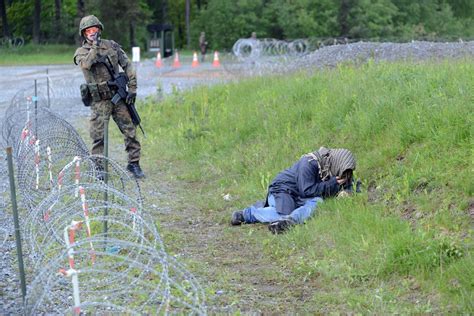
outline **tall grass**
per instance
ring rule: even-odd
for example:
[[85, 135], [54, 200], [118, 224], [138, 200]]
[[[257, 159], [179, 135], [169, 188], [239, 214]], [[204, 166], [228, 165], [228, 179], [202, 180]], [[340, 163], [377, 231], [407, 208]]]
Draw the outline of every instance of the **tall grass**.
[[[288, 262], [296, 275], [321, 276], [329, 280], [360, 281], [369, 280], [375, 288], [383, 279], [415, 277], [423, 284], [423, 290], [440, 296], [436, 307], [438, 311], [472, 312], [474, 268], [472, 254], [472, 212], [474, 184], [473, 177], [473, 142], [474, 66], [470, 60], [443, 62], [377, 64], [372, 62], [360, 67], [346, 65], [309, 75], [303, 73], [287, 77], [265, 77], [177, 94], [156, 105], [151, 99], [141, 110], [147, 126], [153, 126], [146, 148], [148, 157], [176, 161], [180, 166], [180, 178], [201, 183], [200, 192], [214, 193], [196, 195], [196, 203], [204, 209], [228, 209], [220, 194], [227, 193], [239, 198], [231, 208], [240, 208], [264, 197], [267, 184], [277, 172], [289, 166], [303, 154], [323, 146], [349, 148], [355, 155], [358, 163], [356, 176], [362, 179], [365, 193], [348, 200], [328, 200], [320, 209], [319, 216], [281, 238], [270, 238], [263, 240], [269, 254]], [[392, 304], [392, 309], [378, 307], [377, 312], [397, 311], [397, 304]]]
[[9, 65], [30, 65], [53, 64], [71, 64], [76, 47], [69, 45], [59, 44], [39, 45], [29, 44], [19, 48], [0, 48], [0, 65], [4, 66]]

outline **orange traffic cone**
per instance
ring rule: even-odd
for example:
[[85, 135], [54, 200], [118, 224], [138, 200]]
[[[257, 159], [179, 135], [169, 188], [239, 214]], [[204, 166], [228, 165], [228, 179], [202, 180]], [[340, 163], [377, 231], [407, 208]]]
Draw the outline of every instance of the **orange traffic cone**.
[[211, 64], [215, 67], [220, 67], [219, 56], [218, 58], [218, 53], [216, 50], [214, 53], [214, 57], [213, 64]]
[[199, 66], [198, 58], [196, 50], [193, 55], [192, 67], [196, 67]]
[[177, 50], [176, 49], [175, 56], [173, 66], [174, 67], [178, 68], [179, 67], [181, 66], [179, 59], [179, 55]]
[[157, 54], [156, 63], [155, 61], [155, 66], [158, 68], [162, 67], [162, 64], [161, 55], [159, 51]]

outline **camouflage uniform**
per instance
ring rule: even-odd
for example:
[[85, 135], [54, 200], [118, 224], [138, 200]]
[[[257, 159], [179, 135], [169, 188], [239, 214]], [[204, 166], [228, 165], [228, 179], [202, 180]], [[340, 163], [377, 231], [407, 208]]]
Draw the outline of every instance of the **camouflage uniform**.
[[199, 39], [199, 43], [201, 55], [201, 62], [204, 62], [206, 53], [207, 51], [208, 42], [206, 41], [205, 32], [201, 32]]
[[[110, 74], [105, 65], [101, 63], [97, 63], [98, 58], [102, 56], [108, 56], [110, 61], [109, 67], [113, 67], [115, 72], [119, 73], [119, 66], [124, 70], [129, 79], [128, 88], [129, 92], [136, 93], [137, 87], [136, 73], [131, 63], [126, 54], [117, 43], [111, 40], [102, 40], [96, 45], [84, 40], [83, 45], [76, 50], [74, 57], [74, 63], [80, 66], [92, 97], [92, 103], [91, 107], [92, 113], [90, 121], [90, 136], [93, 142], [91, 153], [102, 155], [104, 148], [104, 120], [112, 116], [124, 137], [125, 149], [128, 153], [128, 163], [138, 163], [140, 156], [141, 146], [136, 136], [136, 129], [132, 121], [124, 100], [121, 100], [115, 105], [110, 101], [116, 92], [108, 86], [107, 81], [112, 79]], [[91, 26], [98, 26], [103, 30], [103, 26], [97, 18], [93, 16], [88, 16], [81, 20], [80, 30], [81, 36], [83, 30]]]

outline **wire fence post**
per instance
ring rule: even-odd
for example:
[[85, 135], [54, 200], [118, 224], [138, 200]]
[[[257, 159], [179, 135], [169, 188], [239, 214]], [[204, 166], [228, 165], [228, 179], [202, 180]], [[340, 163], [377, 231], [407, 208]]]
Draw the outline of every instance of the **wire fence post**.
[[20, 278], [22, 297], [24, 303], [26, 296], [26, 288], [25, 273], [24, 268], [22, 247], [21, 236], [20, 232], [18, 211], [15, 184], [13, 165], [12, 152], [12, 147], [7, 147], [6, 151], [7, 155], [9, 175], [12, 208], [13, 212], [13, 218], [14, 222], [16, 243], [18, 262]]

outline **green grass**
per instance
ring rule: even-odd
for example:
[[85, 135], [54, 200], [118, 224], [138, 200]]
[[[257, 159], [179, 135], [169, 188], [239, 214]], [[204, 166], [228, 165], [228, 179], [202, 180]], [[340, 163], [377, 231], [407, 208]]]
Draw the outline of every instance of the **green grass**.
[[[179, 168], [179, 179], [196, 183], [196, 191], [190, 193], [198, 207], [207, 212], [217, 213], [226, 210], [222, 217], [228, 217], [230, 210], [241, 208], [263, 198], [268, 183], [277, 172], [287, 167], [303, 154], [323, 146], [348, 148], [356, 155], [358, 165], [355, 175], [363, 180], [364, 193], [347, 200], [329, 199], [319, 209], [318, 216], [282, 237], [267, 236], [261, 240], [267, 254], [287, 266], [293, 276], [319, 280], [325, 286], [309, 302], [322, 310], [367, 313], [470, 313], [474, 307], [474, 270], [472, 230], [473, 180], [473, 106], [474, 66], [470, 60], [445, 62], [378, 64], [372, 62], [360, 67], [345, 65], [311, 75], [299, 74], [288, 77], [266, 77], [208, 88], [200, 88], [184, 94], [175, 94], [158, 105], [151, 99], [139, 109], [149, 132], [144, 146], [146, 158], [173, 161]], [[222, 195], [228, 193], [235, 199], [232, 204], [223, 200]]]
[[0, 65], [4, 66], [9, 65], [31, 65], [54, 64], [68, 64], [72, 63], [72, 59], [76, 48], [75, 46], [54, 44], [46, 45], [38, 45], [28, 44], [23, 47], [14, 49], [10, 48], [0, 48]]

